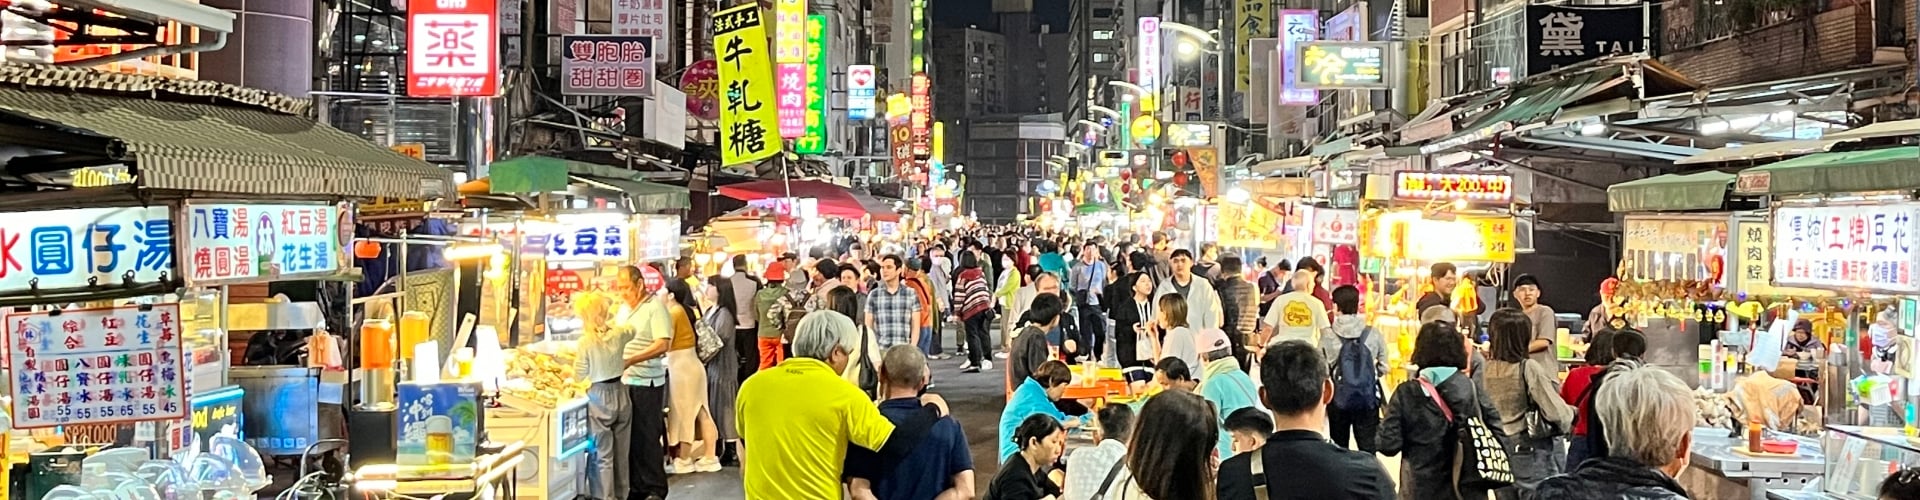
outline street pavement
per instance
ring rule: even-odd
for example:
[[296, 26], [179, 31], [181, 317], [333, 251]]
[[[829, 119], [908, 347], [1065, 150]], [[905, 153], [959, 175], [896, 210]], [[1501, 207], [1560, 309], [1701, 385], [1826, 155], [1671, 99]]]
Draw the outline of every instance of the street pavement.
[[[975, 484], [979, 494], [983, 496], [991, 478], [998, 470], [998, 421], [1004, 405], [1004, 373], [1002, 361], [996, 359], [994, 369], [977, 373], [961, 373], [958, 368], [963, 360], [950, 356], [954, 351], [953, 327], [945, 337], [947, 359], [930, 361], [934, 371], [935, 388], [929, 391], [940, 395], [948, 402], [953, 417], [960, 422], [968, 440], [975, 467]], [[729, 467], [720, 472], [679, 475], [670, 477], [671, 498], [687, 498], [727, 500], [744, 498], [739, 467]], [[1398, 457], [1382, 457], [1383, 464], [1397, 483], [1399, 466]], [[997, 332], [989, 337], [998, 340]]]

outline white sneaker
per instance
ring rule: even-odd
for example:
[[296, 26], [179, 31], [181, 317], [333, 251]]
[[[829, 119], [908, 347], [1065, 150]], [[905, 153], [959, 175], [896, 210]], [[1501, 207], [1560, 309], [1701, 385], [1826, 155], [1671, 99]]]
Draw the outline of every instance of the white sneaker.
[[960, 370], [965, 370], [973, 368], [973, 364], [970, 360], [966, 360], [961, 363], [959, 367]]
[[996, 352], [993, 356], [994, 359], [1008, 359], [1008, 353], [1004, 352]]
[[696, 460], [693, 464], [694, 472], [720, 472], [723, 468], [716, 457], [704, 457]]
[[676, 475], [697, 472], [697, 468], [694, 461], [690, 460], [675, 458], [672, 462], [672, 468], [671, 473]]
[[983, 370], [993, 370], [993, 363], [987, 360], [983, 360], [981, 368]]

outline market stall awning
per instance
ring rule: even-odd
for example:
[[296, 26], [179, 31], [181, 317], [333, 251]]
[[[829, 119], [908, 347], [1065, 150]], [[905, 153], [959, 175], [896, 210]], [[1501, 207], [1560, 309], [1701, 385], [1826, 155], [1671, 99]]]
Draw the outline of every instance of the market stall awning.
[[[138, 184], [146, 188], [251, 195], [378, 197], [429, 199], [444, 196], [452, 189], [451, 173], [431, 164], [390, 151], [367, 140], [312, 120], [309, 101], [215, 82], [188, 81], [43, 65], [0, 63], [0, 114], [77, 135], [70, 152], [132, 163]], [[101, 142], [105, 148], [84, 145]]]
[[1796, 140], [1754, 143], [1718, 148], [1675, 161], [1676, 165], [1701, 164], [1734, 161], [1749, 161], [1824, 152], [1831, 150], [1836, 145], [1847, 140], [1821, 139], [1819, 140]]
[[1569, 76], [1564, 79], [1516, 87], [1497, 106], [1468, 119], [1459, 131], [1421, 147], [1422, 153], [1437, 153], [1491, 138], [1495, 135], [1511, 130], [1517, 125], [1542, 123], [1564, 108], [1618, 86], [1631, 83], [1622, 66], [1606, 66]]
[[819, 214], [825, 216], [843, 217], [856, 219], [870, 215], [874, 221], [898, 222], [900, 216], [892, 207], [868, 194], [826, 182], [811, 180], [767, 180], [720, 186], [717, 191], [720, 195], [745, 201], [753, 201], [771, 198], [812, 198], [817, 200]]
[[1614, 184], [1607, 189], [1609, 210], [1613, 212], [1642, 212], [1665, 211], [1707, 210], [1719, 209], [1724, 203], [1728, 188], [1736, 178], [1734, 174], [1715, 171], [1708, 171], [1691, 174], [1671, 174]]
[[489, 192], [495, 194], [531, 194], [566, 190], [570, 184], [584, 183], [622, 192], [632, 202], [635, 211], [646, 212], [690, 208], [689, 190], [681, 187], [645, 181], [642, 172], [611, 166], [539, 155], [527, 155], [494, 162], [489, 169]]
[[1869, 150], [1814, 154], [1740, 171], [1736, 190], [1737, 194], [1830, 194], [1920, 189], [1920, 147], [1907, 146]]
[[1875, 123], [1844, 131], [1826, 134], [1822, 139], [1833, 140], [1854, 140], [1915, 135], [1920, 135], [1920, 119], [1909, 119]]

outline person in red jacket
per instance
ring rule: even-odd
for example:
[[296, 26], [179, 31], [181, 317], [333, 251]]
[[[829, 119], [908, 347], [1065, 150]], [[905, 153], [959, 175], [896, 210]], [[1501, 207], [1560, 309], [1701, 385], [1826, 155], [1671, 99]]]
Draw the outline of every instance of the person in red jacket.
[[1584, 359], [1585, 365], [1571, 369], [1561, 389], [1561, 395], [1564, 401], [1577, 409], [1573, 427], [1573, 435], [1577, 438], [1570, 440], [1567, 456], [1568, 461], [1566, 470], [1574, 470], [1579, 463], [1590, 457], [1586, 439], [1588, 422], [1585, 418], [1590, 401], [1586, 397], [1595, 377], [1601, 375], [1614, 360], [1612, 340], [1616, 330], [1608, 328], [1595, 333], [1589, 344]]

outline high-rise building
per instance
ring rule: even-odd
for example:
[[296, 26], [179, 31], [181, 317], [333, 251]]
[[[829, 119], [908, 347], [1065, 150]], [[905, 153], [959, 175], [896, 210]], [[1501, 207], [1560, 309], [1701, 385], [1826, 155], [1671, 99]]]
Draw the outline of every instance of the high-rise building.
[[1105, 82], [1132, 80], [1127, 70], [1133, 29], [1133, 0], [1070, 0], [1070, 19], [1068, 30], [1066, 81], [1068, 94], [1061, 106], [1064, 123], [1071, 126], [1080, 120], [1090, 119], [1087, 105], [1112, 106], [1121, 96]]
[[1003, 67], [1020, 69], [1006, 73], [1007, 94], [1007, 112], [1018, 114], [1038, 114], [1062, 112], [1066, 109], [1065, 102], [1070, 91], [1070, 81], [1066, 72], [1070, 64], [1071, 35], [1065, 32], [1065, 26], [1045, 24], [1033, 9], [1032, 0], [994, 0], [994, 8], [999, 31], [1006, 39], [1006, 60]]
[[966, 193], [964, 210], [987, 222], [1013, 222], [1037, 198], [1031, 195], [1044, 191], [1043, 187], [1058, 175], [1048, 167], [1046, 160], [1064, 150], [1065, 131], [1060, 113], [982, 118], [972, 120], [967, 133]]
[[944, 118], [975, 117], [1008, 112], [1005, 73], [1007, 66], [1007, 39], [1001, 34], [973, 28], [935, 28], [932, 37], [932, 59], [941, 63], [935, 66], [933, 76], [935, 115]]

